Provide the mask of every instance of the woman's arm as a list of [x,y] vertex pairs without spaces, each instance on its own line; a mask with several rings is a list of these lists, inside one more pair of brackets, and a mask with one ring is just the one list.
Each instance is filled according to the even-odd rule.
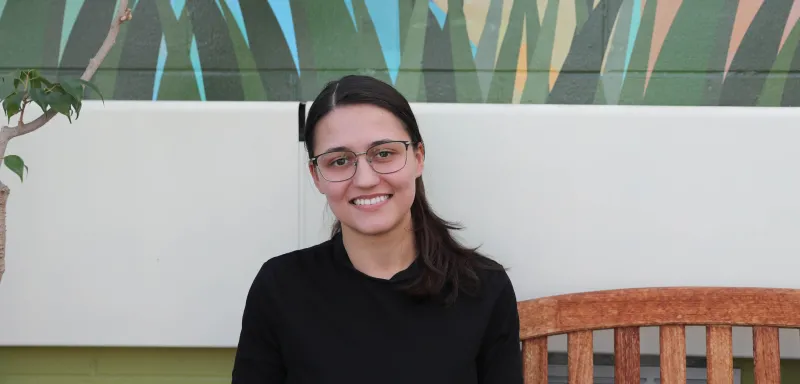
[[522,356],[519,335],[519,321],[516,296],[511,282],[506,275],[503,287],[497,299],[481,345],[477,363],[478,369],[478,383],[483,384],[523,384]]
[[242,318],[242,325],[232,373],[232,384],[281,384],[285,382],[286,372],[274,326],[275,319],[268,290],[271,276],[268,271],[268,263],[265,263],[258,273],[249,290]]

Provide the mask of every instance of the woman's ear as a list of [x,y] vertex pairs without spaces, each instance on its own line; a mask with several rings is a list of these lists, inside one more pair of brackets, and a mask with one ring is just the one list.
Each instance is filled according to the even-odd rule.
[[316,168],[313,162],[309,161],[308,164],[308,169],[313,181],[315,186],[320,193],[322,193],[322,191],[320,188],[320,182],[319,175],[316,171]]
[[421,177],[424,169],[425,153],[425,148],[423,143],[418,143],[414,151],[415,157],[417,161],[417,177]]

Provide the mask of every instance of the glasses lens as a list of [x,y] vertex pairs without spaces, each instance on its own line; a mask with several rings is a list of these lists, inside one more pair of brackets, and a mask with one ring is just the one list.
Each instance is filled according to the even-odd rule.
[[317,159],[318,168],[324,178],[330,181],[341,181],[352,177],[355,171],[355,164],[356,158],[354,152],[342,151],[337,152],[332,152],[321,155]]
[[405,166],[407,158],[406,143],[398,142],[392,142],[377,145],[369,149],[367,155],[370,160],[371,165],[374,170],[379,173],[388,173],[397,172]]

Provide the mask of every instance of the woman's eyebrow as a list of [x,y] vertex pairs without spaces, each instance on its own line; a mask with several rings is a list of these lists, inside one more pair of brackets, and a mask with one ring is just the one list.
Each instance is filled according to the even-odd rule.
[[[321,153],[325,153],[337,151],[351,151],[353,150],[346,146],[335,146],[337,147],[333,147],[329,148]],[[388,142],[399,141],[395,139],[391,139],[385,138],[383,139],[377,140],[370,143],[369,146],[370,147],[381,144],[384,144]]]

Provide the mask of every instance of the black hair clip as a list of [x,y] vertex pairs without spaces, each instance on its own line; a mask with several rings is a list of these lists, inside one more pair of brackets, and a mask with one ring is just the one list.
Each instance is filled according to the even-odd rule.
[[306,116],[306,104],[300,101],[298,111],[298,138],[300,142],[304,142],[305,138],[304,137],[305,126]]

